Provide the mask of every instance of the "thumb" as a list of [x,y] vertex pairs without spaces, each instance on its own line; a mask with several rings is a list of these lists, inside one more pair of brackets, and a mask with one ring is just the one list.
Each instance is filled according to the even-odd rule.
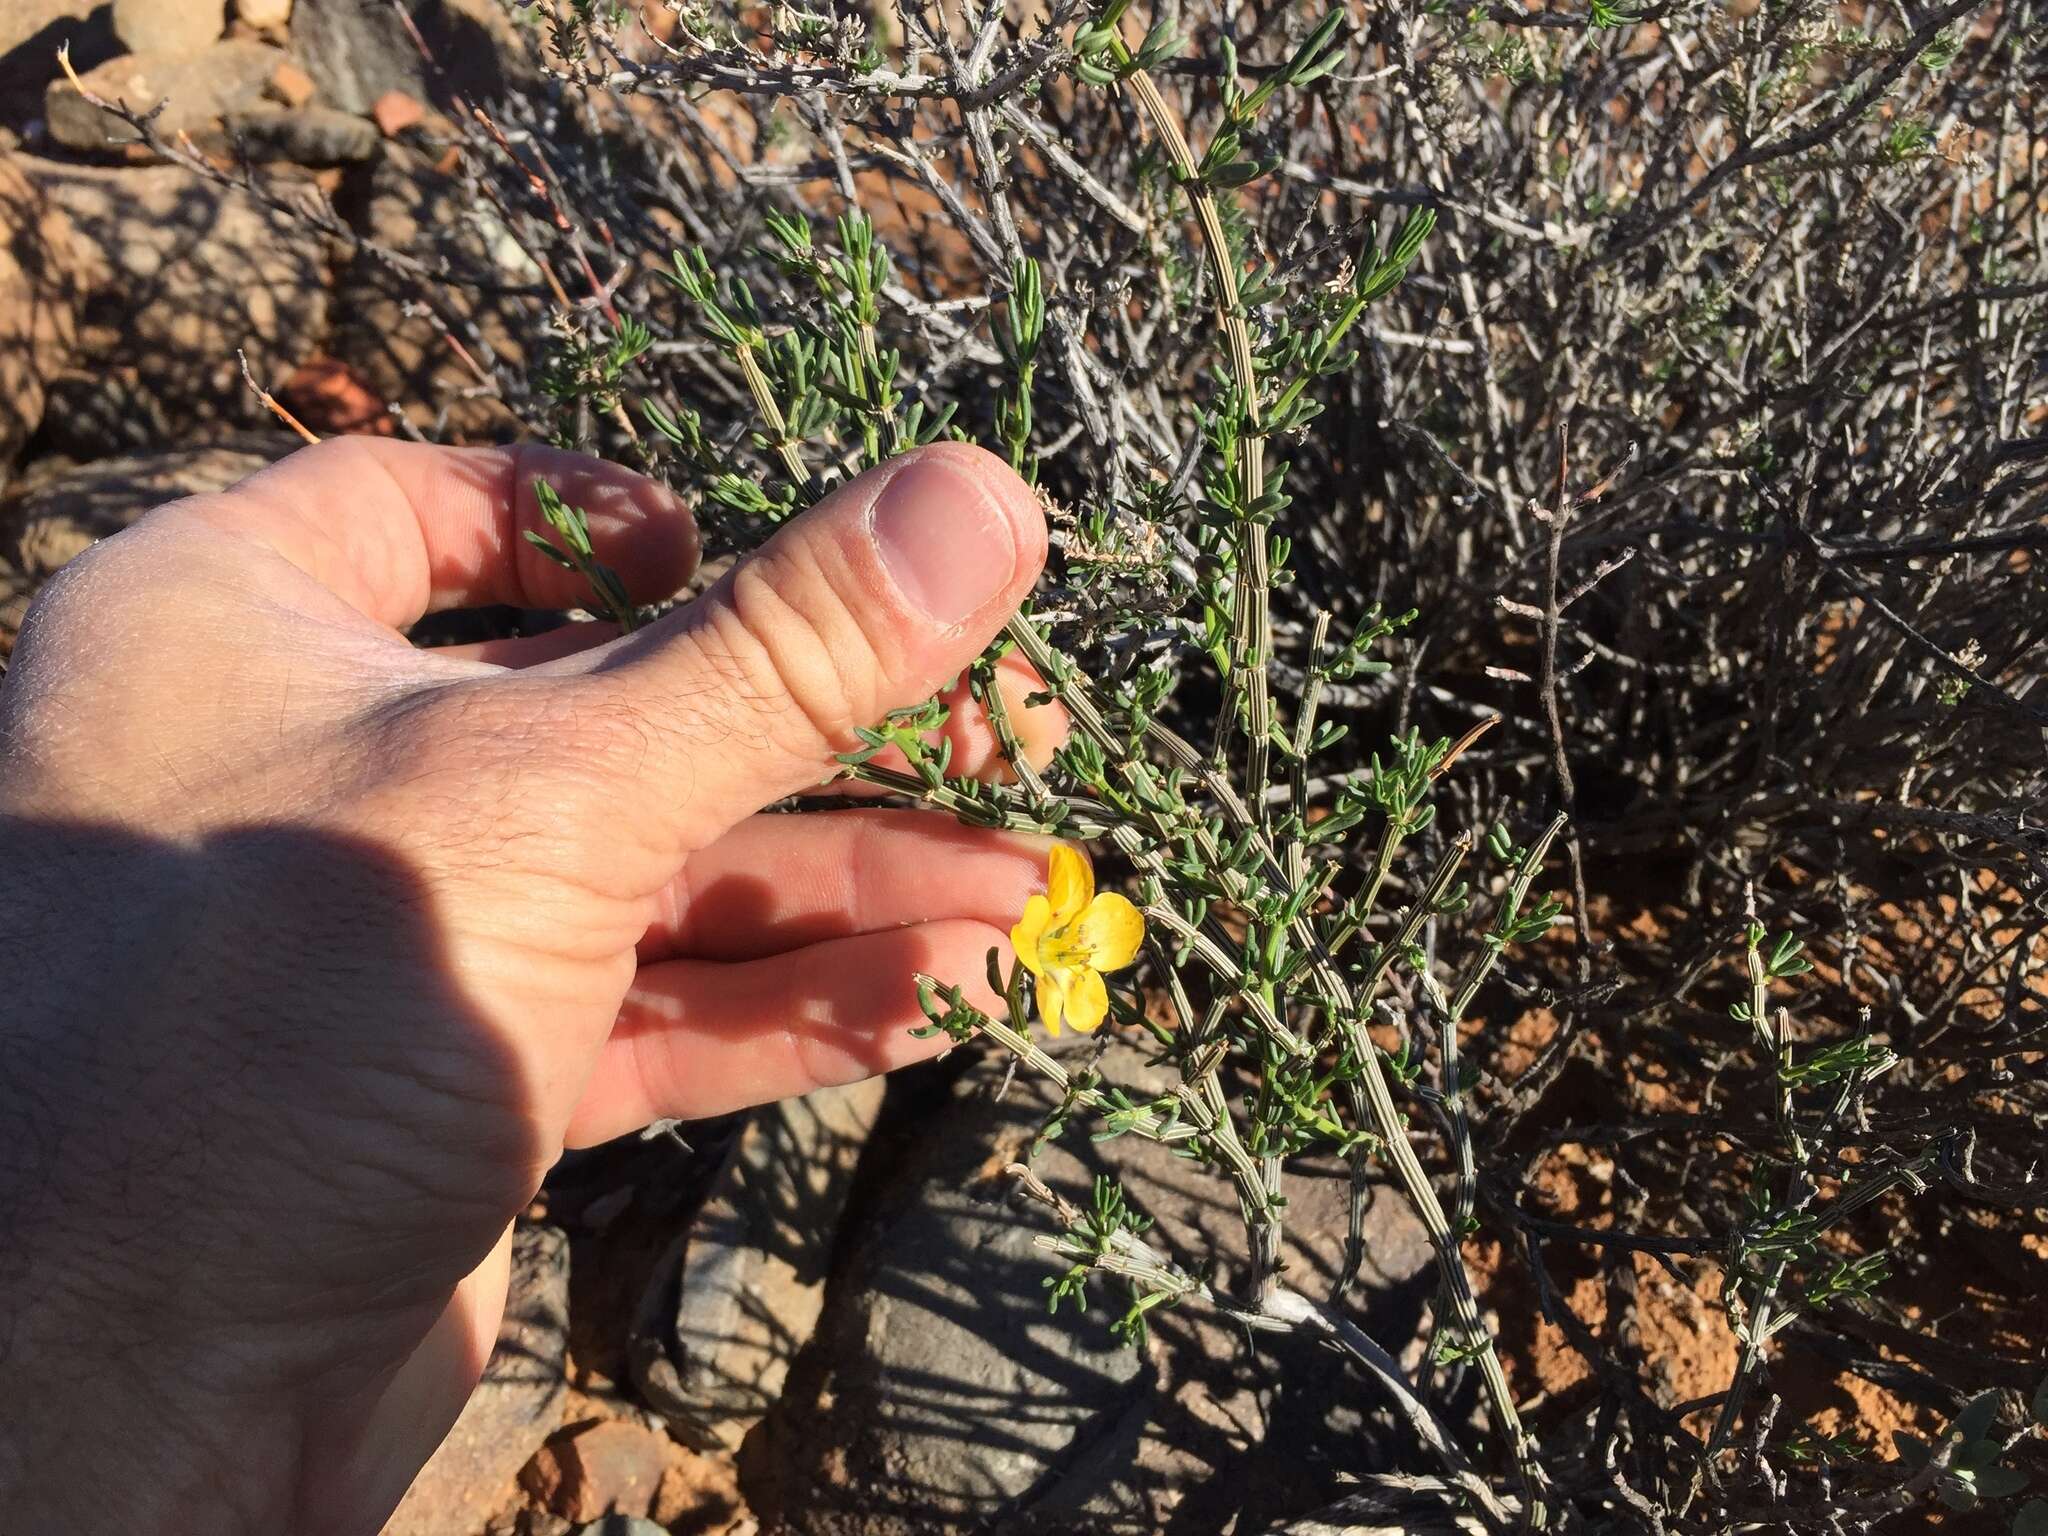
[[1044,512],[1030,488],[1003,462],[980,448],[948,443],[914,450],[839,488],[740,562],[699,599],[643,630],[545,670],[578,675],[589,707],[623,713],[641,727],[651,755],[635,778],[649,796],[640,814],[664,819],[682,851],[702,847],[760,807],[823,782],[835,769],[834,757],[859,745],[855,731],[932,695],[978,655],[1029,592],[1045,561]]

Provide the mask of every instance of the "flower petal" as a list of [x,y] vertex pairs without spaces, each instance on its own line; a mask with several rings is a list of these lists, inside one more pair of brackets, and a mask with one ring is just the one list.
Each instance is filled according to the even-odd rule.
[[1092,870],[1085,855],[1067,843],[1055,843],[1050,850],[1048,868],[1048,895],[1054,927],[1065,927],[1081,915],[1094,895],[1095,887]]
[[1093,969],[1083,969],[1075,974],[1069,988],[1066,1004],[1066,1022],[1077,1032],[1090,1033],[1100,1026],[1107,1015],[1109,1003],[1106,985],[1101,975]]
[[1036,997],[1040,1018],[1050,1035],[1057,1036],[1061,1033],[1061,1026],[1066,1000],[1061,972],[1048,972],[1039,974],[1036,984]]
[[1014,952],[1023,965],[1035,976],[1043,976],[1046,970],[1040,954],[1043,937],[1052,920],[1053,908],[1045,895],[1035,894],[1028,899],[1023,914],[1010,932]]
[[1124,896],[1111,892],[1095,896],[1075,926],[1073,937],[1075,946],[1096,970],[1107,972],[1121,969],[1133,963],[1144,937],[1144,920],[1137,908]]

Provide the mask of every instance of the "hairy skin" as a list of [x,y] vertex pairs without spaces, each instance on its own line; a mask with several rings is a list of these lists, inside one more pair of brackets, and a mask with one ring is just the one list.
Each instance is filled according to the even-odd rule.
[[[524,546],[537,474],[589,511],[598,551],[642,601],[677,590],[697,553],[688,514],[659,488],[617,469],[549,450],[457,451],[348,439],[305,451],[227,493],[164,507],[67,567],[32,608],[0,700],[0,1208],[0,1505],[12,1530],[189,1528],[354,1535],[376,1531],[467,1399],[503,1313],[510,1225],[563,1147],[852,1079],[919,1057],[912,970],[974,976],[1036,884],[1042,850],[919,815],[852,806],[805,819],[755,814],[771,801],[821,785],[855,728],[944,687],[1002,625],[1043,564],[1044,520],[1029,491],[992,457],[954,446],[922,450],[841,489],[694,603],[631,637],[603,630],[420,653],[399,632],[428,610],[480,602],[572,605],[577,582]],[[989,761],[986,724],[956,709],[957,760]],[[1029,728],[1046,752],[1062,730],[1048,709]]]

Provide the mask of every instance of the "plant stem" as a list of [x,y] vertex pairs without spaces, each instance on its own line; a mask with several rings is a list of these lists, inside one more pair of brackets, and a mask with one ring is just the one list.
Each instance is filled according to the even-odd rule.
[[[1222,755],[1230,730],[1242,714],[1246,737],[1246,788],[1262,817],[1273,712],[1268,690],[1267,666],[1270,659],[1269,565],[1266,528],[1250,514],[1263,494],[1265,474],[1256,360],[1242,302],[1239,279],[1218,208],[1201,177],[1199,164],[1175,115],[1146,70],[1130,69],[1123,78],[1138,106],[1160,138],[1201,228],[1203,253],[1216,293],[1215,307],[1241,403],[1243,429],[1236,434],[1239,517],[1235,530],[1237,573],[1233,595],[1232,665],[1218,719],[1217,754]],[[1133,57],[1121,38],[1112,39],[1112,52],[1128,68]]]

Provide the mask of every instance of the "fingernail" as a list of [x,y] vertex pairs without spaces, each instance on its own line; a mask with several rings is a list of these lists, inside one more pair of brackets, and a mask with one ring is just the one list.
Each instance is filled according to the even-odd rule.
[[924,453],[899,467],[882,487],[872,513],[871,532],[883,565],[907,602],[934,622],[950,625],[969,619],[1009,585],[1016,568],[1017,544],[1011,519],[986,487],[942,455]]

